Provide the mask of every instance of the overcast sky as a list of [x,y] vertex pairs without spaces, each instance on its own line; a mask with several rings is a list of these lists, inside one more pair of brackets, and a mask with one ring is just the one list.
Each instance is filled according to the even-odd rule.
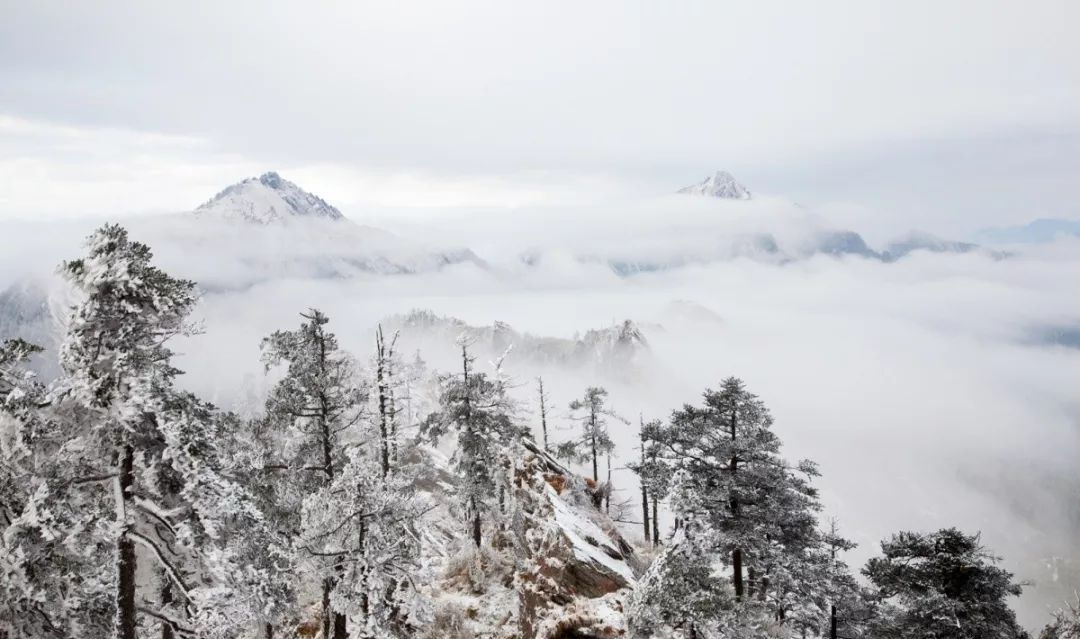
[[506,206],[666,193],[717,169],[728,169],[755,191],[788,197],[858,230],[920,228],[955,234],[1040,217],[1080,217],[1075,191],[1080,155],[1080,5],[1071,0],[728,2],[520,2],[492,1],[360,3],[159,2],[0,2],[0,218],[73,216],[190,209],[230,182],[274,168],[355,216],[386,206]]

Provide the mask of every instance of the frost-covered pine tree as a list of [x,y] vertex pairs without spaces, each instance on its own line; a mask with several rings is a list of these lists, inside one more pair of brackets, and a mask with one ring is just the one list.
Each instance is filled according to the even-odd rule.
[[621,421],[625,421],[606,405],[608,393],[603,387],[589,387],[582,398],[570,402],[571,419],[581,424],[581,432],[578,438],[560,444],[557,449],[558,454],[565,458],[581,462],[591,462],[593,480],[599,483],[599,459],[614,452],[614,443],[608,430],[608,420],[612,418]]
[[[295,540],[309,538],[300,513],[307,512],[306,499],[314,499],[338,480],[348,460],[346,453],[347,443],[356,436],[367,399],[367,393],[353,358],[339,348],[336,336],[325,329],[330,319],[319,310],[313,309],[302,316],[301,328],[290,331],[276,331],[262,341],[263,363],[269,369],[285,364],[285,376],[270,390],[262,436],[272,442],[273,450],[268,454],[264,467],[268,481],[273,482],[278,526]],[[347,616],[332,605],[331,596],[347,568],[342,558],[326,558],[310,547],[302,549],[298,562],[316,569],[321,582],[321,618],[323,638],[342,639],[347,635]],[[319,520],[325,514],[311,513],[307,520]]]
[[883,556],[870,559],[862,572],[871,581],[882,604],[881,613],[872,624],[872,637],[879,638],[933,637],[943,639],[1025,639],[1029,636],[1016,622],[1015,614],[1008,604],[1008,597],[1020,596],[1022,586],[1014,581],[1012,574],[996,565],[999,560],[982,546],[978,535],[968,535],[954,528],[928,533],[901,532],[882,542]]
[[370,418],[361,420],[346,447],[348,460],[332,482],[306,499],[303,508],[301,545],[304,551],[324,563],[335,562],[342,567],[331,595],[334,608],[345,612],[352,620],[353,628],[365,637],[408,636],[425,617],[427,607],[415,580],[421,575],[419,529],[424,507],[414,492],[415,466],[407,462],[410,451],[398,437],[398,414],[395,404],[397,358],[394,353],[396,336],[387,342],[380,327],[376,333],[376,351],[373,364],[374,389]]
[[124,228],[107,224],[87,239],[88,256],[64,264],[61,270],[80,297],[71,314],[60,356],[63,373],[48,398],[39,436],[33,437],[35,465],[28,501],[4,532],[5,555],[22,558],[21,574],[33,576],[21,595],[25,600],[49,603],[38,617],[45,636],[134,638],[160,629],[162,636],[226,636],[248,622],[273,596],[257,584],[258,575],[246,572],[238,549],[230,543],[234,530],[255,528],[261,519],[240,488],[222,473],[212,408],[173,388],[173,379],[181,372],[172,366],[169,339],[189,332],[188,315],[196,300],[193,283],[171,277],[152,265],[150,248],[130,240]]
[[399,468],[383,476],[379,440],[372,436],[373,446],[354,446],[349,448],[349,459],[332,482],[306,499],[303,506],[301,548],[328,572],[336,569],[334,588],[330,594],[334,609],[345,613],[352,621],[353,628],[363,637],[385,637],[408,636],[424,618],[426,608],[415,580],[420,573],[420,540],[416,526],[423,513],[423,506],[414,496],[411,477]]
[[716,552],[717,534],[707,513],[707,507],[687,470],[678,470],[671,479],[671,506],[673,513],[680,520],[680,526],[664,550],[653,562],[633,593],[627,613],[627,620],[633,637],[644,639],[664,635],[667,629],[674,630],[687,639],[701,639],[714,636],[733,636],[713,634],[712,629],[732,625],[736,608],[736,603]]
[[506,465],[507,455],[528,432],[515,419],[516,405],[507,394],[506,381],[499,370],[492,376],[474,370],[474,357],[468,352],[468,340],[460,339],[462,373],[442,376],[438,409],[427,417],[422,424],[422,433],[434,442],[448,434],[456,434],[456,445],[452,461],[461,481],[458,490],[467,522],[469,536],[476,547],[481,547],[483,522],[486,515],[490,519],[501,511],[492,498],[502,493],[496,485],[500,469]]
[[[779,455],[780,442],[771,429],[772,419],[766,406],[737,379],[728,378],[718,391],[706,390],[702,407],[688,405],[674,412],[669,425],[645,428],[649,438],[657,443],[657,460],[644,465],[645,477],[653,486],[669,486],[673,475],[681,477],[677,491],[683,507],[675,510],[677,535],[683,535],[691,514],[696,526],[708,533],[698,549],[703,561],[718,563],[730,577],[731,591],[740,619],[745,623],[765,611],[774,622],[784,623],[790,610],[804,604],[811,571],[806,561],[821,541],[816,529],[817,497],[809,481],[817,471],[808,461],[791,468]],[[658,560],[655,570],[663,570],[666,562]],[[676,552],[674,545],[663,553]]]
[[27,361],[43,349],[19,339],[10,339],[0,343],[0,637],[47,637],[64,635],[64,624],[47,605],[64,586],[63,573],[44,556],[47,546],[42,539],[22,535],[25,528],[20,518],[33,515],[28,511],[41,471],[39,453],[44,452],[41,440],[49,435],[42,408],[45,400],[45,389],[25,366]]

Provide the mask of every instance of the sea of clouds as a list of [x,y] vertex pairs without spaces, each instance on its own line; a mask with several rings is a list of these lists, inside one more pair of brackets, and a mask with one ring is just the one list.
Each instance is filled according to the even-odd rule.
[[[205,292],[196,313],[204,332],[176,343],[185,386],[226,407],[235,407],[244,393],[265,389],[258,340],[273,330],[297,326],[300,312],[315,306],[328,313],[343,346],[365,360],[373,349],[375,325],[388,316],[419,308],[484,326],[499,320],[530,334],[567,338],[631,318],[649,341],[650,353],[631,371],[541,366],[510,353],[504,364],[528,410],[535,410],[535,376],[543,375],[555,409],[555,439],[570,437],[566,405],[590,384],[609,387],[613,408],[632,421],[664,417],[725,377],[737,375],[771,407],[786,457],[817,460],[826,511],[861,546],[848,557],[855,567],[877,551],[877,541],[900,529],[925,530],[954,525],[981,535],[1019,577],[1035,582],[1017,605],[1023,621],[1034,628],[1080,584],[1080,349],[1046,338],[1059,328],[1080,327],[1080,240],[1017,248],[1007,260],[987,254],[914,254],[891,265],[863,258],[800,254],[828,224],[793,204],[768,200],[734,203],[680,197],[604,205],[483,211],[379,210],[353,215],[368,225],[262,227],[222,224],[181,215],[122,219],[135,239],[149,243],[166,271],[198,281]],[[33,283],[60,319],[70,295],[53,275],[58,261],[80,255],[80,242],[98,222],[84,220],[59,223],[7,222],[0,237],[0,289]],[[720,258],[733,237],[769,232],[793,259]],[[626,499],[633,497],[637,482],[624,465],[636,457],[636,426],[612,425],[618,447],[615,477]],[[675,261],[689,254],[693,263],[620,278],[605,260]],[[403,352],[423,348],[423,356],[435,369],[456,369],[453,344],[399,344]],[[385,263],[408,264],[413,274],[384,274],[353,258],[376,255]],[[476,256],[445,267],[434,255],[460,255],[467,248]]]

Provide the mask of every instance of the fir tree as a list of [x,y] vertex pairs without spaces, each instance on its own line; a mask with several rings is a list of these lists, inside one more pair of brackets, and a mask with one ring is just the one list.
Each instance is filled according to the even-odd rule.
[[27,500],[4,532],[5,556],[18,558],[14,574],[30,576],[16,602],[49,601],[48,612],[34,613],[43,636],[132,638],[159,628],[163,636],[223,636],[252,621],[256,610],[270,604],[274,594],[256,584],[260,576],[246,571],[236,531],[258,529],[261,517],[241,488],[226,475],[216,443],[219,433],[213,408],[174,388],[173,381],[180,372],[171,363],[170,339],[191,331],[187,317],[196,300],[193,283],[171,277],[152,265],[149,247],[130,240],[122,227],[107,224],[88,239],[88,256],[64,264],[61,269],[80,297],[71,314],[61,354],[62,375],[35,417],[36,433],[29,441],[34,462]]
[[468,341],[460,340],[462,374],[443,376],[438,410],[426,417],[421,430],[429,439],[436,440],[450,433],[456,434],[457,444],[452,460],[461,481],[459,491],[469,527],[469,535],[475,547],[480,547],[482,540],[482,522],[484,515],[499,512],[490,502],[492,495],[498,492],[495,485],[499,468],[505,464],[508,451],[528,432],[514,420],[515,406],[507,394],[506,383],[499,372],[493,377],[475,371],[473,367],[474,359],[468,352]]
[[1020,639],[1028,636],[1018,625],[1006,599],[1021,595],[1021,584],[1014,582],[1012,574],[996,565],[999,560],[982,546],[978,535],[967,535],[953,527],[930,533],[901,532],[882,542],[883,556],[871,559],[862,572],[877,589],[877,596],[883,603],[882,613],[873,624],[873,637],[933,637],[943,639]]
[[[730,572],[731,594],[745,624],[766,610],[775,622],[785,624],[794,607],[806,605],[816,574],[810,559],[822,540],[816,529],[817,496],[809,480],[818,473],[811,462],[802,462],[792,468],[779,456],[780,442],[771,429],[772,419],[766,406],[736,378],[725,379],[719,391],[706,390],[702,407],[689,406],[674,412],[669,426],[648,425],[644,430],[657,447],[657,460],[643,464],[643,475],[652,486],[672,491],[672,476],[678,476],[680,508],[674,508],[678,537],[693,539],[704,562],[715,562]],[[683,531],[692,521],[696,528],[691,535]],[[664,553],[679,552],[674,543]]]
[[[354,362],[339,346],[335,335],[327,330],[328,316],[314,309],[303,315],[300,328],[292,331],[277,331],[262,341],[263,360],[267,369],[283,364],[287,367],[285,376],[271,391],[266,404],[266,432],[278,442],[277,459],[267,464],[267,470],[276,471],[278,505],[286,518],[292,518],[286,528],[295,538],[305,536],[301,519],[304,500],[330,487],[338,479],[347,460],[345,442],[358,427],[367,397]],[[322,578],[321,601],[323,637],[341,639],[347,634],[347,617],[332,607],[331,596],[346,567],[339,561],[327,562],[309,550],[304,559],[317,568]]]
[[581,424],[581,434],[577,439],[559,444],[558,454],[565,458],[583,462],[591,461],[593,481],[599,482],[599,459],[613,452],[614,444],[608,429],[608,418],[625,421],[606,406],[607,391],[601,387],[588,387],[582,399],[577,399],[570,403],[571,418]]

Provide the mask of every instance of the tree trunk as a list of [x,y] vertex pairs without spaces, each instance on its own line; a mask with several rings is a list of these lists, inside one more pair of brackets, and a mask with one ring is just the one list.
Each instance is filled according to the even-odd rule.
[[476,505],[475,497],[472,501],[473,505],[472,531],[471,529],[472,537],[475,547],[480,548],[482,539],[482,535],[481,518],[479,510]]
[[644,537],[646,544],[651,541],[649,506],[647,487],[645,481],[646,447],[646,440],[644,434],[644,428],[643,415],[639,415],[640,428],[639,432],[641,447],[641,468],[639,472],[643,512],[643,519]]
[[322,620],[322,626],[321,635],[324,639],[332,636],[331,634],[332,622],[332,611],[330,605],[330,595],[332,587],[332,580],[329,578],[324,578],[322,586],[321,612]]
[[[736,547],[733,551],[733,580],[736,597],[736,599],[741,601],[744,593],[742,554],[742,550]],[[730,462],[731,479],[733,484],[735,483],[735,476],[737,472],[738,462],[737,451],[734,445],[737,439],[736,420],[736,413],[733,408],[731,415],[730,424],[730,436],[732,443],[732,456]],[[739,515],[739,507],[737,499],[733,496],[730,502],[731,511],[733,518],[737,519]]]
[[[599,483],[598,474],[598,454],[595,430],[594,429],[590,440],[591,446],[592,466],[594,482]],[[595,426],[591,427],[595,429]]]
[[743,567],[742,563],[743,557],[741,549],[735,548],[733,551],[733,581],[736,599],[741,601],[744,593]]
[[388,477],[390,464],[390,437],[389,392],[387,380],[388,375],[387,364],[388,355],[380,325],[377,332],[377,382],[380,419],[381,457],[382,477]]
[[659,531],[658,514],[658,505],[656,496],[654,494],[652,497],[651,509],[652,531],[652,541],[654,547],[658,547],[661,543]]
[[829,635],[830,639],[837,639],[837,631],[838,627],[837,618],[837,613],[836,606],[832,605],[830,608],[830,633]]
[[264,639],[274,639],[274,627],[272,623],[268,622],[264,624]]
[[611,469],[611,463],[610,453],[606,457],[606,486],[604,495],[605,503],[605,513],[610,515],[610,501],[612,488]]
[[347,624],[347,620],[346,615],[334,612],[334,620],[333,639],[348,639]]
[[133,468],[134,454],[133,447],[124,445],[120,451],[119,470],[116,482],[116,509],[121,529],[116,542],[118,575],[116,601],[116,639],[136,639],[136,557],[134,543],[128,536],[129,524],[127,513],[134,479]]
[[650,543],[652,541],[651,536],[651,526],[649,508],[649,502],[647,490],[643,481],[641,487],[641,492],[643,512],[643,520],[644,538],[646,543]]
[[[172,585],[170,577],[162,571],[162,583],[160,595],[160,600],[162,611],[168,611],[169,605],[173,602]],[[173,627],[166,622],[162,622],[162,626],[161,639],[174,639],[175,635]]]
[[549,448],[547,422],[546,419],[546,400],[542,378],[538,378],[541,422],[543,443],[543,448],[545,452],[550,452]]

